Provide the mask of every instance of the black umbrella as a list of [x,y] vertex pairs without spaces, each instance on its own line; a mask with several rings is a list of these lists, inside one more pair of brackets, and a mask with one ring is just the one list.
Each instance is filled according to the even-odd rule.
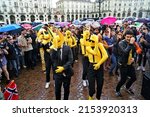
[[136,20],[133,21],[135,22],[146,23],[150,22],[150,19],[146,18],[140,18]]

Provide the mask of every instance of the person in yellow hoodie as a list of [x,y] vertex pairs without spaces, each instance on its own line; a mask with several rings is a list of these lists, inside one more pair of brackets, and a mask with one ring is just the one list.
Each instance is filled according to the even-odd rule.
[[75,48],[77,45],[77,41],[75,37],[73,35],[72,37],[72,32],[68,30],[65,32],[65,45],[69,46],[71,48],[73,55],[73,61],[75,61]]
[[[44,63],[43,61],[43,55],[44,55],[44,59],[46,68],[45,71],[46,69],[46,82],[45,87],[46,89],[49,88],[50,82],[50,72],[52,64],[50,57],[50,53],[49,49],[52,44],[53,34],[51,30],[48,26],[49,25],[44,25],[42,29],[40,29],[40,32],[39,30],[37,37],[38,35],[38,41],[40,44],[40,51],[41,55],[42,63]],[[43,71],[44,69],[44,64],[43,65]],[[44,54],[43,53],[44,51]]]
[[101,96],[103,84],[104,79],[103,76],[104,75],[103,70],[103,63],[107,60],[108,56],[108,55],[102,43],[98,43],[98,36],[93,34],[93,36],[92,34],[89,40],[89,46],[86,47],[86,51],[88,52],[88,58],[90,63],[89,66],[88,73],[89,89],[89,100],[92,100],[93,98],[94,93],[95,95],[95,80],[97,84],[97,88],[96,97],[99,101]]
[[83,70],[82,74],[83,86],[87,86],[88,84],[87,75],[89,64],[88,55],[87,54],[86,47],[88,46],[88,42],[90,35],[90,31],[89,30],[85,30],[83,33],[83,37],[84,38],[80,39],[80,43],[82,55],[82,62]]

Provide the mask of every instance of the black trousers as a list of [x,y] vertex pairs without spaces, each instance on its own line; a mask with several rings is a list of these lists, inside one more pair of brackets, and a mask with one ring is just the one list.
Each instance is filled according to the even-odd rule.
[[[119,92],[121,88],[126,82],[126,87],[128,90],[131,86],[136,80],[136,75],[134,66],[130,65],[124,66],[120,65],[122,66],[119,66],[121,78],[117,85],[116,90],[118,92]],[[127,79],[128,76],[131,77],[128,81],[127,84],[126,81],[128,78]]]
[[24,54],[25,64],[27,67],[28,68],[33,68],[34,67],[33,63],[32,54],[32,50],[28,51],[25,51]]
[[95,80],[97,84],[97,87],[96,98],[99,100],[101,96],[104,79],[103,76],[103,66],[102,64],[98,70],[94,70],[93,64],[90,63],[88,73],[89,88],[89,96],[91,96],[92,97],[95,93]]
[[65,77],[62,75],[55,75],[54,73],[55,83],[55,92],[56,100],[61,100],[61,88],[63,84],[64,92],[64,100],[68,100],[70,91],[70,87],[71,77]]
[[85,80],[87,79],[87,75],[88,71],[89,63],[88,57],[82,56],[82,62],[83,70],[82,75],[82,79]]
[[44,58],[46,66],[46,82],[50,82],[50,73],[52,65],[51,59],[50,58],[50,54],[49,53],[44,51]]

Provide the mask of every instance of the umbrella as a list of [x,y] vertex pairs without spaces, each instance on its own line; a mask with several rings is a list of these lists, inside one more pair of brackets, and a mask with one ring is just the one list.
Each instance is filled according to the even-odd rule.
[[101,25],[97,22],[94,22],[90,25],[94,28],[99,28],[100,26]]
[[32,28],[33,30],[38,31],[41,29],[44,24],[40,24]]
[[55,22],[55,25],[58,25],[62,27],[69,26],[71,24],[68,22]]
[[133,21],[135,22],[146,23],[150,22],[150,19],[146,18],[140,18],[136,20]]
[[122,24],[122,20],[116,20],[117,21],[114,23],[119,24],[121,25]]
[[15,30],[21,28],[21,26],[16,24],[9,24],[11,25],[7,25],[0,27],[0,32],[6,32]]
[[127,21],[130,22],[128,21],[132,22],[137,18],[134,17],[128,17],[124,19],[123,22]]
[[29,21],[21,21],[20,24],[31,24],[31,22]]
[[82,22],[78,20],[74,20],[73,23],[73,24],[78,25],[82,24],[80,23]]
[[129,25],[130,28],[135,27],[138,31],[140,29],[143,24],[144,23],[135,22],[135,24],[133,25]]
[[33,27],[29,24],[22,24],[21,26],[26,29],[31,29]]
[[100,23],[103,25],[110,25],[116,22],[117,18],[109,16],[104,18],[103,18]]
[[92,24],[92,22],[90,21],[83,21],[82,20],[81,25]]

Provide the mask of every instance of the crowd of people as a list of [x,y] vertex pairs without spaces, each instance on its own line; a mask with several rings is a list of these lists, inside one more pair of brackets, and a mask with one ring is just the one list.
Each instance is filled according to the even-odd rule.
[[3,33],[0,39],[0,79],[3,77],[2,72],[4,73],[4,77],[6,77],[8,84],[13,77],[18,77],[21,69],[26,69],[33,70],[36,66],[38,60],[41,60],[41,68],[42,72],[46,74],[45,89],[49,88],[51,79],[50,76],[51,70],[52,68],[53,79],[55,82],[55,95],[57,100],[61,100],[61,88],[63,83],[64,91],[64,99],[67,100],[69,99],[70,88],[71,78],[74,74],[74,63],[79,61],[81,57],[83,67],[82,72],[82,81],[84,87],[88,86],[89,92],[89,100],[94,99],[94,95],[96,91],[96,99],[100,99],[102,91],[104,79],[104,74],[108,72],[110,77],[116,76],[120,78],[115,90],[116,96],[122,96],[121,92],[121,88],[125,83],[125,89],[128,93],[133,95],[132,85],[136,80],[136,70],[141,70],[144,72],[148,60],[150,65],[150,30],[145,23],[138,30],[134,27],[130,27],[131,24],[128,22],[123,22],[122,26],[115,24],[109,26],[105,25],[99,27],[95,27],[91,25],[88,25],[77,27],[73,25],[64,27],[57,28],[52,24],[46,24],[37,32],[31,29],[22,31],[21,34],[13,35],[8,34],[10,33]]

